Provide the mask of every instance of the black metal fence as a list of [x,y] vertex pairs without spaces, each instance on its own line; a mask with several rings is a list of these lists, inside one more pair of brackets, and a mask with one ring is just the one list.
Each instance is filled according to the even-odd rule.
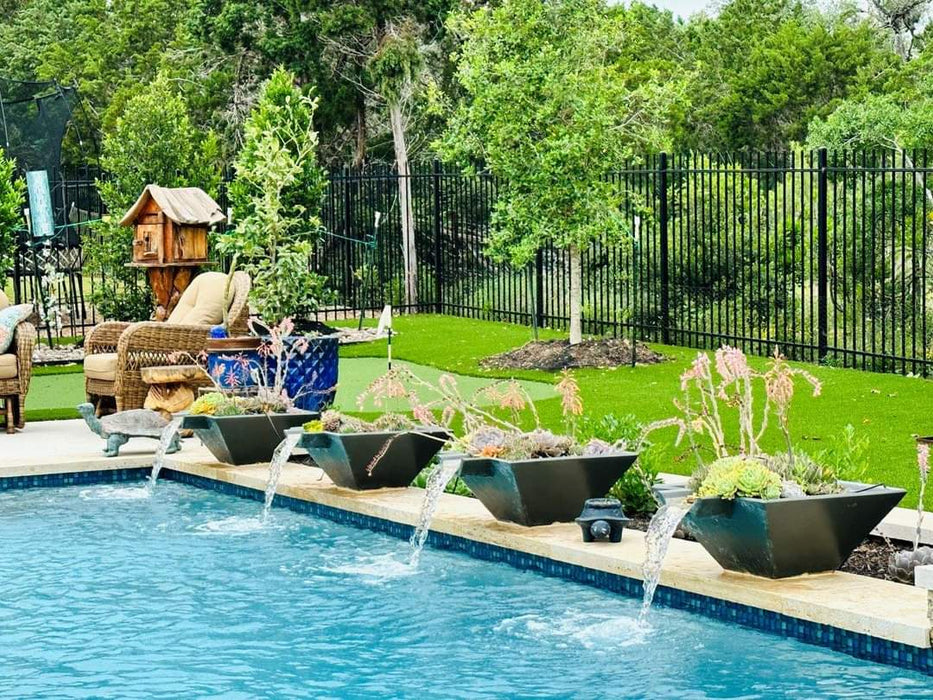
[[[928,374],[933,359],[928,314],[928,232],[933,216],[927,152],[800,152],[727,155],[654,155],[629,163],[610,176],[622,195],[630,234],[625,240],[598,240],[583,252],[583,316],[585,333],[625,336],[633,333],[644,340],[704,348],[729,343],[756,354],[769,354],[777,346],[791,358],[878,370]],[[320,314],[325,320],[378,311],[385,302],[405,311],[425,311],[562,328],[569,322],[569,275],[566,252],[546,247],[526,269],[516,270],[485,255],[498,182],[487,174],[465,174],[433,163],[418,167],[409,176],[417,253],[417,302],[406,304],[398,175],[388,167],[332,172],[323,212],[327,234],[314,253],[312,264],[327,277],[335,298]],[[76,316],[70,327],[78,331],[98,321],[75,293]],[[68,289],[88,290],[94,277],[80,279],[80,264]],[[86,179],[69,184],[76,192],[94,185]]]

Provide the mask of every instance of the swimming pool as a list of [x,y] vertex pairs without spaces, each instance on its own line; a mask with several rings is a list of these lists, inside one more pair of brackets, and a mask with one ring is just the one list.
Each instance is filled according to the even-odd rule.
[[164,481],[147,500],[137,484],[31,489],[0,493],[0,697],[82,696],[245,697],[801,697],[929,696],[929,677],[668,609],[654,610],[648,630],[635,623],[640,601],[451,552],[428,550],[416,572],[404,566],[407,542],[278,508],[265,526],[258,519],[259,503]]

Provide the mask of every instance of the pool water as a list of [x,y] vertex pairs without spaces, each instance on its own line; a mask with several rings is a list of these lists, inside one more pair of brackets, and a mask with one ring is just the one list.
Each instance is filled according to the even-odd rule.
[[416,572],[405,565],[408,542],[276,508],[265,525],[259,519],[260,503],[161,481],[150,499],[137,484],[0,492],[0,697],[440,697],[480,698],[527,697],[930,697],[929,677],[668,609],[653,610],[648,629],[636,623],[640,601],[449,552],[426,549]]

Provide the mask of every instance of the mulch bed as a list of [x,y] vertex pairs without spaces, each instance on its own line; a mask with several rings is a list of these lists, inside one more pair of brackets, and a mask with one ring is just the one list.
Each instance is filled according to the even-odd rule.
[[[491,369],[534,369],[550,371],[580,368],[610,368],[631,364],[632,356],[630,340],[625,339],[585,340],[577,345],[572,345],[566,340],[532,341],[516,349],[486,358],[481,363],[483,367]],[[655,364],[667,360],[665,356],[652,350],[639,341],[635,349],[635,358],[637,364]]]
[[[899,582],[888,574],[887,566],[889,557],[895,552],[911,549],[909,544],[884,539],[879,537],[871,536],[855,549],[848,559],[839,570],[844,572],[861,575],[884,580]],[[647,530],[651,517],[646,515],[639,514],[632,517],[626,527],[643,532]],[[685,534],[682,530],[678,529],[675,533],[675,537],[692,541],[693,539]]]

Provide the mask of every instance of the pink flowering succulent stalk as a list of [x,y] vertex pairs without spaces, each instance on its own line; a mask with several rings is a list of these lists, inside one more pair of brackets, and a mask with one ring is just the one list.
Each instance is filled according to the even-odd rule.
[[[680,377],[682,396],[673,402],[682,415],[648,424],[642,434],[642,441],[654,430],[674,426],[678,427],[677,445],[686,434],[699,465],[705,464],[696,439],[704,437],[710,441],[714,460],[730,456],[730,448],[723,422],[721,404],[737,410],[739,431],[736,448],[739,454],[754,457],[763,455],[760,442],[768,426],[769,415],[773,410],[786,441],[790,460],[794,459],[788,416],[794,393],[794,380],[798,375],[812,386],[814,396],[819,396],[821,388],[819,381],[805,370],[792,368],[777,350],[765,372],[759,372],[750,366],[743,351],[730,346],[723,346],[715,352],[715,362],[705,353],[699,353],[693,363]],[[756,382],[763,382],[765,400],[760,409],[760,418],[756,422],[755,387]]]
[[926,442],[919,442],[917,445],[917,456],[918,470],[920,481],[920,487],[918,499],[918,521],[913,546],[914,552],[918,549],[922,530],[922,526],[924,515],[924,500],[925,490],[929,474],[930,443]]

